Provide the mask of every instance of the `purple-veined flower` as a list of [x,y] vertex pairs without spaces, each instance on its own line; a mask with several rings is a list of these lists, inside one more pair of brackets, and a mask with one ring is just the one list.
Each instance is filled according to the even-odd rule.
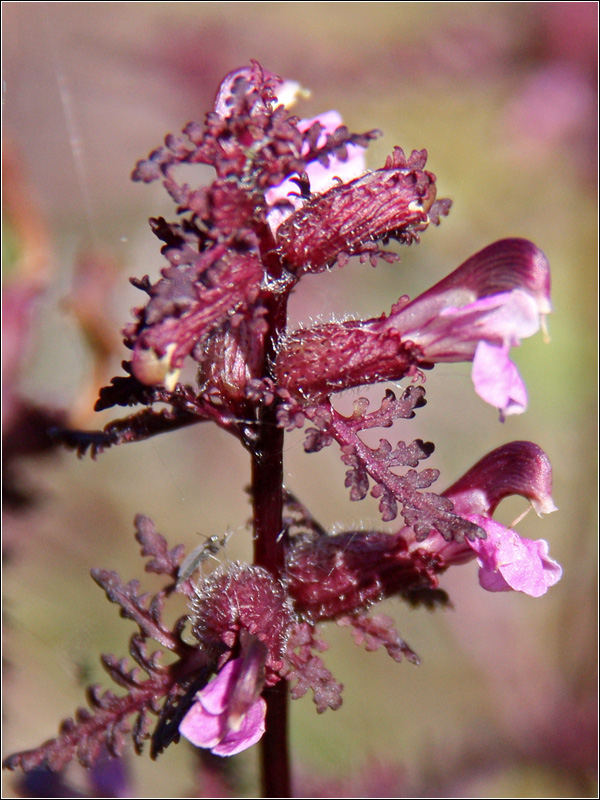
[[276,367],[281,383],[296,397],[312,400],[350,387],[386,380],[397,380],[440,362],[472,361],[475,389],[482,398],[499,409],[502,416],[525,411],[527,400],[525,387],[516,367],[508,357],[509,349],[543,328],[545,315],[551,312],[549,265],[543,253],[531,242],[521,239],[503,239],[475,254],[444,279],[410,302],[403,297],[393,306],[390,314],[369,320],[327,324],[290,333],[279,352]]
[[535,334],[544,324],[545,315],[551,312],[549,265],[543,253],[529,241],[521,239],[505,239],[497,242],[478,252],[447,277],[411,302],[390,315],[388,324],[398,328],[403,336],[422,348],[424,359],[434,362],[473,361],[472,376],[476,392],[486,401],[499,409],[501,416],[523,412],[527,405],[526,389],[517,369],[508,356],[510,347],[519,345],[521,340]]
[[560,579],[563,570],[548,554],[548,544],[544,540],[532,541],[492,519],[492,515],[501,500],[512,495],[525,496],[539,515],[556,510],[551,496],[552,480],[550,461],[540,447],[530,442],[516,441],[502,446],[487,454],[442,495],[453,502],[453,513],[479,527],[485,535],[478,537],[473,533],[449,539],[432,528],[425,537],[416,535],[414,528],[406,526],[395,534],[373,531],[354,531],[308,538],[289,547],[286,565],[288,590],[294,601],[296,611],[313,620],[338,619],[349,613],[356,613],[387,597],[399,595],[409,599],[423,592],[437,592],[439,576],[450,567],[478,560],[480,585],[488,591],[519,591],[538,598]]
[[266,703],[262,697],[255,697],[255,687],[250,693],[250,697],[240,700],[239,686],[244,684],[244,659],[238,658],[230,661],[221,669],[213,681],[197,694],[194,703],[180,724],[179,729],[180,733],[197,747],[209,749],[217,756],[232,756],[248,748],[260,740],[265,730]]

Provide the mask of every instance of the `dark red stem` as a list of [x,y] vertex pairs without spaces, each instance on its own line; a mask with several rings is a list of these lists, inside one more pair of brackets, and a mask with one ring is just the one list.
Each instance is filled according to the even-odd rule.
[[[278,578],[282,575],[284,566],[284,548],[281,540],[283,504],[283,454],[284,430],[277,425],[276,404],[259,408],[260,419],[257,429],[257,436],[251,447],[252,463],[252,482],[254,553],[254,564],[265,568]],[[261,740],[261,780],[263,797],[291,797],[288,739],[288,710],[287,682],[282,681],[265,691],[263,695],[267,703],[266,730]],[[268,365],[272,363],[280,333],[285,327],[287,298],[280,297],[271,305],[269,317],[271,335],[266,345],[264,377],[271,377]]]
[[264,567],[277,576],[281,574],[284,562],[284,549],[278,540],[282,527],[283,489],[283,430],[277,427],[273,416],[270,412],[263,421],[257,443],[253,446],[252,461],[252,486],[254,534],[254,560],[257,565]]
[[[252,455],[252,492],[254,512],[254,559],[256,564],[267,569],[273,574],[279,576],[283,570],[284,552],[279,537],[282,527],[283,469],[283,430],[275,425],[273,407],[267,409],[257,444]],[[266,731],[261,741],[261,777],[263,797],[291,797],[287,735],[287,683],[281,680],[276,686],[265,691],[263,695],[267,703]]]
[[266,690],[263,695],[267,703],[266,726],[266,731],[261,741],[261,782],[263,798],[292,798],[289,762],[288,737],[288,694],[286,681],[280,681],[277,685]]

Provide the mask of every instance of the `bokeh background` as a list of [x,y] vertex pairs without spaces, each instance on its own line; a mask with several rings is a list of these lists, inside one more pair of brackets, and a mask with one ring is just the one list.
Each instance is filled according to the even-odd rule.
[[[335,107],[353,131],[379,128],[386,134],[369,148],[368,166],[378,168],[394,145],[429,150],[429,167],[438,177],[438,193],[455,201],[449,217],[423,235],[421,245],[403,250],[401,264],[372,267],[352,262],[343,270],[307,278],[292,300],[293,321],[382,313],[402,294],[416,295],[482,247],[503,236],[528,237],[544,250],[552,265],[555,314],[550,319],[551,344],[537,337],[524,343],[515,356],[530,391],[529,411],[504,422],[472,392],[468,365],[441,365],[427,378],[428,406],[394,430],[395,437],[432,439],[437,445],[430,464],[443,471],[438,486],[444,489],[487,451],[511,439],[531,439],[544,447],[553,464],[557,512],[541,521],[531,514],[518,526],[523,536],[546,539],[565,576],[544,598],[485,593],[478,585],[476,564],[454,569],[442,579],[455,608],[433,614],[389,601],[384,608],[423,660],[419,669],[356,648],[347,630],[328,625],[326,664],[345,687],[343,708],[318,717],[308,696],[292,705],[292,746],[298,793],[305,796],[538,797],[596,796],[596,324],[597,228],[596,95],[597,3],[565,3],[54,3],[3,3],[4,78],[4,465],[7,482],[4,523],[4,754],[29,748],[56,734],[58,721],[72,714],[89,682],[108,682],[97,660],[100,651],[125,655],[132,629],[88,577],[92,565],[115,569],[126,579],[140,577],[152,588],[132,536],[134,513],[147,513],[171,542],[193,547],[208,535],[232,532],[221,559],[250,559],[247,457],[231,439],[205,425],[106,452],[96,461],[45,448],[40,432],[47,418],[98,429],[111,417],[91,412],[98,385],[121,373],[119,361],[127,355],[117,334],[142,296],[128,284],[129,275],[158,274],[162,256],[146,222],[149,216],[173,217],[174,207],[160,186],[130,183],[132,165],[191,119],[203,119],[222,76],[250,59],[313,90],[298,112],[305,118]],[[333,447],[308,457],[298,436],[290,436],[286,452],[287,482],[327,528],[383,528],[374,500],[351,504],[343,485],[345,469]],[[164,797],[211,794],[191,746],[182,741],[155,762],[130,755],[128,796]],[[256,793],[256,753],[250,750],[232,763],[232,794]],[[90,793],[86,775],[75,765],[65,778],[75,791]],[[507,524],[525,508],[524,501],[503,503],[499,517]],[[5,776],[5,797],[26,791],[13,774]]]

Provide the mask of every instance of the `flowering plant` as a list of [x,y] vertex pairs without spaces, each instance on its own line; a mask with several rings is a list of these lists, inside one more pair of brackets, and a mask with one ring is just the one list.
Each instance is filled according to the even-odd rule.
[[[414,606],[439,607],[449,602],[438,578],[451,566],[478,559],[481,586],[488,591],[517,590],[538,597],[562,575],[543,541],[531,542],[492,519],[498,504],[509,495],[523,495],[539,514],[552,512],[551,469],[545,453],[532,442],[511,442],[490,452],[441,494],[430,490],[440,473],[421,466],[435,446],[420,439],[368,446],[360,434],[410,418],[426,403],[422,374],[439,362],[472,361],[475,391],[504,415],[525,411],[527,391],[507,352],[537,331],[551,309],[549,267],[541,250],[524,239],[504,239],[484,248],[415,300],[401,296],[388,313],[374,319],[324,323],[297,330],[287,328],[287,304],[292,290],[305,275],[344,266],[352,255],[375,266],[379,258],[393,262],[397,256],[379,248],[392,239],[408,246],[449,213],[451,201],[436,198],[436,177],[425,169],[427,152],[394,149],[382,168],[366,173],[363,152],[378,131],[352,135],[334,112],[304,122],[291,115],[284,101],[299,90],[254,64],[226,76],[204,125],[192,123],[135,167],[134,181],[161,180],[177,206],[179,221],[150,220],[168,264],[154,284],[147,276],[132,282],[149,296],[123,333],[132,358],[101,393],[95,409],[140,405],[144,408],[95,432],[64,431],[59,435],[82,455],[208,420],[235,436],[251,456],[254,562],[223,565],[208,577],[194,577],[203,561],[219,547],[218,537],[185,558],[182,545],[171,549],[148,517],[136,517],[136,535],[149,571],[164,576],[166,586],[149,599],[134,580],[125,585],[114,571],[92,570],[93,578],[138,628],[129,645],[135,667],[113,656],[103,656],[103,665],[125,694],[90,688],[88,709],[62,724],[58,738],[5,760],[8,768],[60,770],[73,756],[88,767],[102,757],[120,755],[129,732],[138,753],[149,739],[152,758],[181,736],[219,756],[234,755],[261,740],[264,793],[288,797],[287,695],[297,699],[311,690],[318,713],[341,706],[341,688],[318,654],[327,648],[316,628],[321,621],[352,627],[355,640],[369,651],[383,647],[395,661],[419,659],[385,615],[368,615],[372,605],[394,595]],[[283,435],[308,423],[303,447],[309,454],[338,443],[352,500],[377,497],[383,521],[403,520],[396,533],[362,530],[328,534],[283,482]],[[387,389],[377,409],[359,397],[350,416],[338,412],[331,397],[347,388],[411,378],[399,393]],[[178,180],[178,167],[196,162],[212,166],[217,176],[209,186],[193,187]],[[162,617],[168,599],[177,593],[187,597],[190,613],[169,627]],[[197,380],[192,386],[179,381],[185,360],[195,361]],[[174,656],[166,666],[151,640]]]

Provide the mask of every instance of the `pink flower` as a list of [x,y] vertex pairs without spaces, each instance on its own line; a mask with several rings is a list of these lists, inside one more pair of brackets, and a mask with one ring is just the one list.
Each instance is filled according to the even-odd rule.
[[484,340],[477,346],[473,359],[472,378],[476,392],[484,401],[499,409],[502,417],[513,414],[521,413],[527,409],[527,394],[525,386],[516,366],[508,357],[509,345],[496,345]]
[[561,578],[563,568],[548,556],[548,543],[543,540],[532,541],[492,519],[491,516],[502,499],[512,495],[520,495],[528,499],[537,514],[550,513],[556,510],[551,494],[552,486],[551,466],[546,454],[536,445],[530,442],[517,441],[502,446],[487,454],[443,494],[454,502],[454,512],[485,530],[486,538],[465,539],[461,541],[446,541],[437,533],[430,534],[424,542],[410,542],[410,550],[422,549],[441,558],[445,566],[467,563],[476,557],[480,566],[479,579],[481,586],[488,591],[520,591],[538,598]]
[[[288,335],[278,354],[276,370],[279,381],[295,398],[314,400],[354,386],[388,380],[397,380],[440,362],[472,361],[472,376],[476,392],[486,401],[500,410],[501,417],[523,412],[527,405],[526,389],[515,364],[509,359],[509,350],[543,327],[545,315],[551,312],[549,265],[543,253],[532,243],[523,239],[503,239],[475,254],[444,279],[411,301],[403,297],[393,306],[389,315],[367,320],[330,323],[296,331]],[[299,227],[297,239],[306,229]],[[331,229],[323,228],[331,240]]]
[[519,346],[521,339],[534,335],[543,324],[544,316],[551,311],[549,265],[543,253],[530,242],[520,239],[507,239],[496,242],[473,256],[442,281],[390,316],[388,323],[401,331],[404,339],[409,339],[422,348],[424,359],[433,362],[473,361],[472,377],[476,391],[482,399],[498,408],[502,417],[523,412],[527,405],[526,389],[515,365],[508,357],[510,347]]
[[248,748],[260,740],[265,730],[266,703],[262,697],[249,699],[245,702],[239,703],[239,685],[243,683],[240,679],[244,670],[244,658],[238,658],[230,661],[223,667],[214,680],[196,695],[196,701],[187,713],[179,726],[180,733],[197,747],[209,749],[217,756],[232,756]]

